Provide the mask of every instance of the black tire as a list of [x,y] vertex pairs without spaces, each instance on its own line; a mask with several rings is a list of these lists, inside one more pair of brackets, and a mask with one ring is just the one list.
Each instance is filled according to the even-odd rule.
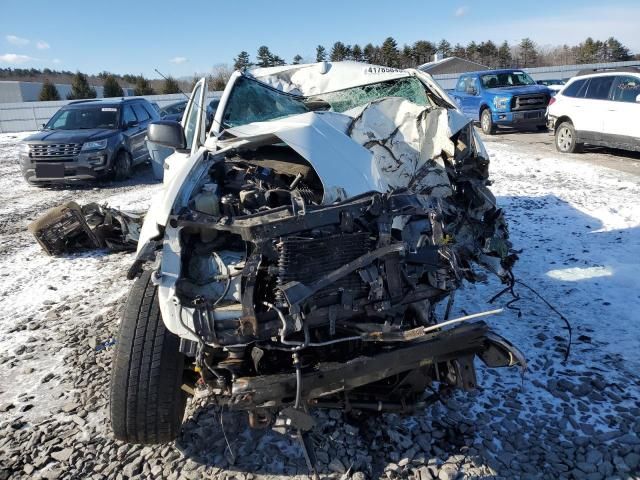
[[576,153],[580,151],[582,147],[582,144],[578,143],[574,126],[570,121],[564,121],[555,129],[555,145],[557,150],[561,153]]
[[114,161],[112,173],[113,179],[119,181],[126,180],[132,176],[133,166],[132,162],[131,157],[128,153],[124,151],[120,151],[117,155]]
[[496,127],[492,119],[491,111],[488,107],[482,110],[480,117],[480,125],[483,132],[488,135],[493,135],[496,131]]
[[179,351],[179,338],[166,329],[161,317],[157,295],[157,287],[151,283],[151,273],[146,271],[136,280],[129,293],[122,317],[113,359],[110,392],[110,415],[115,438],[130,443],[153,444],[170,442],[178,436],[185,410],[187,394],[181,389],[183,379],[184,357]]

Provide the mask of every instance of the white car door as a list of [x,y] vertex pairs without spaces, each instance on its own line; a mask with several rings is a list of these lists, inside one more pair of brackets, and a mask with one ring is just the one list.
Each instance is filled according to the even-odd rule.
[[574,123],[576,129],[583,134],[581,136],[586,140],[601,141],[603,137],[604,125],[604,120],[611,103],[609,99],[611,88],[615,79],[615,75],[604,75],[591,77],[586,87],[586,91],[584,97],[581,101],[581,110],[578,116],[579,120]]
[[640,76],[626,75],[620,75],[616,77],[611,93],[611,101],[608,102],[608,107],[604,124],[604,132],[612,137],[612,140],[624,142],[634,139],[636,142],[640,142]]
[[585,117],[585,107],[584,96],[589,82],[589,78],[575,80],[565,87],[560,94],[556,96],[555,102],[550,105],[548,113],[556,118],[565,117],[565,116],[570,118],[576,130],[584,130],[588,125],[588,121]]
[[205,140],[206,106],[205,102],[208,92],[206,78],[201,78],[195,85],[184,113],[181,122],[185,134],[187,150],[180,152],[176,151],[165,160],[164,184],[167,185],[173,177],[178,165],[183,164],[186,159],[197,152],[200,147],[204,145]]

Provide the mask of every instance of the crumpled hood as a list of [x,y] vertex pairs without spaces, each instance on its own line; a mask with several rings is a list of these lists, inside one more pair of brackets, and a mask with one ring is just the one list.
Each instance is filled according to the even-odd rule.
[[[470,122],[461,122],[456,111],[449,111],[443,108],[422,107],[399,97],[389,97],[343,113],[327,112],[313,112],[291,116],[266,122],[256,122],[226,130],[226,134],[234,137],[217,143],[218,148],[249,148],[264,144],[284,142],[310,163],[323,183],[324,191],[323,203],[327,204],[370,191],[386,192],[394,189],[438,185],[449,191],[448,181],[442,166],[436,174],[422,171],[428,163],[444,154],[450,157],[454,156],[454,147],[450,137]],[[411,183],[419,172],[425,173],[419,179],[426,185]]]
[[101,140],[109,137],[117,133],[117,130],[107,129],[79,129],[77,130],[43,130],[25,138],[24,142],[36,141],[66,143],[83,143],[89,141]]

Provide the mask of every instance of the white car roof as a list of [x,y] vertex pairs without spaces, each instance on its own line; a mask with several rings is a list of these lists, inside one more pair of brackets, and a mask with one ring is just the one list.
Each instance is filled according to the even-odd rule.
[[287,93],[306,96],[328,93],[355,87],[370,84],[407,77],[415,76],[415,69],[406,69],[406,70],[351,61],[344,61],[340,62],[322,62],[310,64],[288,65],[276,67],[250,69],[246,74],[272,87]]
[[579,75],[571,78],[568,83],[576,81],[581,79],[585,79],[597,77],[610,76],[632,76],[640,78],[640,72],[628,71],[612,70],[610,71],[594,72],[594,73]]

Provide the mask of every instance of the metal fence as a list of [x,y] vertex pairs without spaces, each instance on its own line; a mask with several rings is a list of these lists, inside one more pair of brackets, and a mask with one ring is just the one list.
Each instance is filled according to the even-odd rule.
[[[63,101],[25,102],[15,103],[6,103],[0,104],[0,133],[7,133],[38,130],[51,118],[55,112],[63,106],[71,102],[71,100],[65,100]],[[185,98],[183,94],[169,94],[167,95],[154,95],[142,97],[152,102],[156,103],[161,107],[176,102]],[[219,97],[222,92],[210,92],[209,98]]]

